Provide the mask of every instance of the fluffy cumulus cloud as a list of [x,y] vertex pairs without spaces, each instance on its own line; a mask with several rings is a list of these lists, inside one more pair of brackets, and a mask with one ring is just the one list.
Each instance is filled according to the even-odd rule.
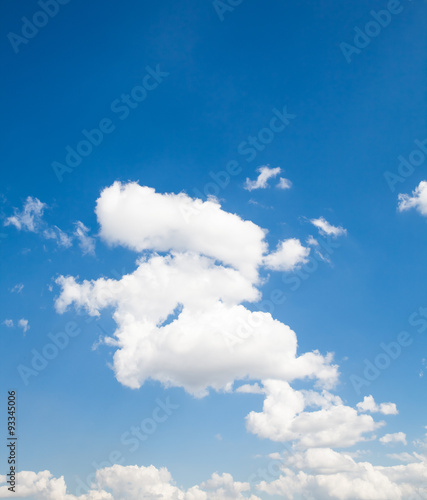
[[257,269],[266,250],[265,231],[250,221],[244,221],[238,216],[222,210],[218,202],[211,200],[204,202],[198,199],[193,199],[183,193],[175,194],[159,194],[152,188],[133,183],[123,184],[117,182],[104,190],[97,202],[96,212],[100,226],[100,235],[107,242],[113,245],[122,245],[138,252],[149,250],[164,252],[170,251],[199,253],[218,260],[237,269],[246,276],[253,278],[257,275]]
[[295,441],[297,446],[302,448],[319,447],[348,447],[367,439],[365,435],[378,429],[383,423],[377,422],[369,415],[360,415],[354,408],[344,405],[340,398],[326,391],[321,392],[313,391],[296,391],[287,382],[276,380],[268,380],[263,382],[266,395],[262,412],[251,412],[247,417],[247,430],[261,437],[276,441]]
[[[257,169],[257,171],[259,174],[256,180],[252,180],[247,178],[245,182],[244,189],[250,191],[258,189],[264,189],[268,187],[268,182],[270,179],[275,177],[281,173],[281,167],[271,168],[267,166],[263,166]],[[282,189],[286,189],[283,186]]]
[[111,467],[98,470],[96,474],[96,479],[90,491],[84,495],[76,496],[67,493],[67,488],[63,477],[56,478],[48,471],[36,473],[26,471],[18,473],[17,484],[18,482],[17,493],[8,491],[5,476],[0,476],[0,498],[16,498],[18,493],[20,498],[26,498],[38,500],[260,500],[258,496],[249,493],[250,484],[242,482],[234,481],[232,476],[226,473],[222,474],[214,473],[209,480],[186,490],[176,485],[169,471],[165,468],[129,466],[115,465]]
[[398,432],[398,433],[387,434],[382,437],[381,437],[379,441],[383,444],[397,443],[401,443],[405,445],[407,444],[406,438],[406,434],[402,432]]
[[324,217],[321,217],[317,219],[311,219],[310,221],[319,231],[319,233],[325,236],[331,236],[335,238],[339,236],[347,235],[347,230],[340,226],[334,226],[327,221]]
[[396,405],[393,403],[382,403],[379,405],[376,403],[372,395],[368,395],[370,396],[365,396],[363,401],[357,404],[357,408],[360,412],[381,413],[385,415],[397,415],[398,411]]
[[338,452],[328,448],[314,448],[292,455],[284,460],[281,476],[272,482],[263,481],[258,486],[258,490],[289,500],[295,500],[301,498],[308,500],[421,500],[427,498],[427,462],[421,459],[412,464],[385,467],[373,465],[367,462],[356,462],[350,455]]
[[[275,495],[288,500],[306,499],[313,500],[425,500],[427,493],[427,464],[425,457],[419,456],[407,465],[398,465],[385,467],[373,465],[367,462],[358,462],[348,454],[338,452],[328,448],[313,448],[308,450],[287,454],[282,460],[278,478],[270,482],[262,481],[251,488],[250,483],[235,481],[229,473],[215,473],[206,481],[186,489],[177,485],[166,468],[127,466],[116,465],[96,471],[95,480],[87,493],[77,496],[68,493],[66,484],[63,477],[56,478],[48,470],[38,473],[26,471],[18,473],[16,494],[7,490],[6,476],[0,476],[0,498],[26,498],[32,500],[240,500],[260,500],[259,494]],[[274,453],[275,463],[280,458]]]
[[326,384],[336,381],[337,369],[331,362],[331,357],[312,352],[297,356],[297,336],[288,326],[274,319],[267,313],[250,311],[240,302],[258,300],[259,292],[247,278],[236,270],[215,264],[212,259],[193,254],[179,254],[171,256],[153,256],[146,260],[141,260],[136,271],[117,280],[103,278],[78,284],[73,277],[59,278],[62,292],[56,303],[57,310],[62,313],[71,304],[84,308],[92,315],[98,315],[101,309],[110,306],[115,308],[114,318],[118,326],[114,338],[107,341],[119,347],[114,356],[114,368],[117,379],[123,384],[133,388],[140,387],[149,377],[169,386],[180,386],[198,396],[205,395],[207,387],[229,390],[235,380],[273,378],[288,380],[307,377],[319,379]]
[[295,238],[291,238],[280,242],[275,252],[272,253],[266,256],[264,260],[264,264],[267,268],[278,271],[290,271],[307,262],[310,253],[310,249],[303,246],[299,240]]
[[427,181],[421,181],[414,191],[413,190],[412,196],[407,194],[399,194],[398,200],[399,198],[398,209],[400,211],[405,211],[413,208],[415,209],[424,216],[427,216]]
[[[117,379],[129,387],[138,388],[149,378],[160,381],[167,386],[181,386],[194,395],[203,396],[209,387],[219,390],[230,390],[236,380],[274,378],[289,381],[299,378],[313,378],[328,386],[333,385],[337,377],[337,367],[331,363],[331,356],[313,352],[298,355],[296,335],[288,326],[276,320],[268,313],[252,312],[241,303],[259,301],[258,269],[263,263],[267,247],[262,229],[251,222],[224,211],[216,201],[193,200],[184,194],[158,194],[153,189],[133,183],[125,185],[116,183],[101,193],[96,210],[101,229],[101,237],[111,244],[120,244],[143,253],[134,272],[116,280],[102,278],[79,283],[72,277],[60,277],[57,282],[63,290],[56,302],[56,309],[62,313],[71,305],[85,309],[92,315],[99,315],[101,310],[108,307],[114,307],[114,318],[118,327],[113,337],[105,341],[118,348],[114,355],[114,368]],[[169,253],[161,256],[153,251]]]

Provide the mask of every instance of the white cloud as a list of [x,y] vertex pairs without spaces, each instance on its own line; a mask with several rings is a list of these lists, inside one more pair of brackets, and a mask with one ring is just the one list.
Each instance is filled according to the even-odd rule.
[[309,235],[306,241],[308,242],[306,243],[310,246],[318,247],[319,246],[319,242],[311,235]]
[[277,185],[278,188],[283,190],[290,189],[292,186],[292,182],[288,179],[281,177],[279,178],[279,182]]
[[115,182],[112,186],[104,189],[97,201],[96,213],[101,227],[100,235],[108,243],[127,247],[138,252],[149,250],[164,252],[171,251],[191,251],[206,255],[233,267],[253,279],[257,274],[257,269],[261,262],[267,246],[264,240],[265,232],[252,222],[242,220],[239,216],[224,211],[216,200],[204,201],[193,199],[183,193],[177,194],[157,194],[154,189],[133,183],[125,184]]
[[46,208],[46,204],[42,203],[39,199],[28,196],[22,210],[14,209],[14,215],[7,218],[4,223],[5,226],[11,225],[15,226],[19,230],[24,230],[32,232],[37,232],[41,224],[44,210]]
[[[356,410],[343,404],[340,398],[325,391],[321,393],[313,391],[296,391],[286,382],[275,380],[264,381],[264,388],[267,395],[264,403],[262,412],[251,412],[246,418],[248,431],[261,437],[280,442],[289,441],[297,441],[297,445],[304,448],[317,447],[348,447],[366,439],[364,435],[373,431],[380,427],[382,423],[376,423],[371,416],[358,414]],[[309,406],[321,408],[314,411],[306,411]]]
[[[267,166],[262,166],[256,170],[259,174],[256,180],[251,180],[247,177],[244,187],[245,190],[251,191],[257,189],[264,189],[268,187],[268,182],[271,178],[275,177],[282,172],[280,167],[274,168],[270,168]],[[282,189],[286,189],[283,186]],[[286,179],[283,180],[286,181]]]
[[18,321],[18,326],[23,329],[24,334],[25,333],[30,329],[29,322],[27,319],[23,319],[23,318]]
[[266,256],[264,260],[264,264],[267,268],[278,271],[290,271],[307,262],[310,253],[310,249],[303,246],[299,240],[295,238],[291,238],[280,242],[275,252]]
[[399,442],[405,445],[407,444],[406,438],[406,434],[402,432],[397,432],[399,433],[387,434],[385,435],[378,440],[383,444],[398,443],[400,443]]
[[262,481],[258,489],[271,495],[277,495],[285,499],[292,500],[296,498],[303,498],[314,500],[419,500],[427,497],[426,479],[427,475],[427,464],[424,460],[413,464],[388,467],[374,466],[368,462],[357,462],[348,454],[340,453],[327,448],[313,449],[291,455],[283,468],[283,473],[280,478],[270,483]]
[[42,233],[42,234],[45,239],[51,239],[56,241],[59,246],[66,248],[72,247],[72,238],[69,236],[58,227],[56,226],[46,228]]
[[339,236],[345,235],[347,234],[347,230],[340,226],[339,227],[331,225],[324,217],[321,217],[317,219],[311,219],[310,221],[314,226],[318,228],[320,234],[328,236],[329,235],[335,238]]
[[11,292],[14,293],[21,293],[24,287],[24,284],[20,283],[12,287]]
[[397,415],[398,411],[394,403],[382,403],[379,405],[377,405],[372,395],[368,395],[370,396],[365,396],[363,401],[358,403],[357,408],[360,412],[381,413],[385,415]]
[[75,223],[75,227],[74,236],[79,240],[79,245],[84,255],[88,254],[93,256],[95,253],[95,238],[88,236],[89,230],[80,220]]
[[[140,387],[149,377],[168,386],[181,386],[194,395],[203,396],[209,387],[219,390],[231,390],[236,380],[274,378],[290,381],[299,378],[312,378],[331,386],[337,379],[337,367],[332,364],[332,355],[323,356],[316,351],[298,355],[296,335],[288,326],[272,318],[270,314],[250,311],[241,303],[259,301],[260,293],[255,285],[258,281],[258,269],[267,246],[264,240],[264,231],[254,224],[222,210],[217,202],[194,200],[183,194],[158,194],[152,189],[132,183],[123,185],[117,183],[101,192],[96,209],[101,228],[101,237],[110,243],[121,244],[141,252],[145,250],[170,251],[169,255],[146,254],[138,260],[136,270],[118,280],[101,279],[79,283],[72,277],[61,277],[56,281],[63,289],[55,304],[61,314],[70,305],[85,309],[92,315],[99,315],[102,309],[113,307],[117,329],[109,343],[117,347],[113,365],[116,377],[122,384],[135,388]],[[182,217],[183,208],[196,210],[196,214],[187,221]]]
[[[166,468],[157,468],[152,465],[147,467],[113,465],[112,467],[101,469],[96,472],[96,478],[91,490],[86,494],[79,496],[72,495],[67,493],[67,487],[63,477],[56,478],[48,471],[36,473],[28,471],[19,472],[17,478],[19,498],[29,498],[37,500],[178,500],[260,500],[258,496],[249,494],[250,487],[249,483],[234,481],[232,476],[226,473],[222,474],[214,473],[209,480],[185,490],[176,486],[170,473]],[[0,498],[16,498],[16,493],[8,491],[5,476],[0,476]]]
[[287,380],[307,377],[320,379],[325,383],[333,383],[337,376],[336,366],[331,365],[331,356],[324,357],[315,351],[298,356],[296,335],[289,327],[271,317],[269,313],[253,312],[239,304],[244,301],[252,302],[259,299],[259,291],[236,270],[217,265],[211,259],[187,253],[170,256],[154,256],[146,260],[140,260],[137,270],[117,281],[104,279],[78,284],[73,277],[62,277],[57,281],[63,289],[56,303],[57,311],[62,312],[71,304],[84,308],[92,315],[98,315],[101,309],[111,306],[115,308],[114,318],[118,326],[115,335],[115,344],[119,347],[114,356],[114,368],[117,379],[123,384],[135,388],[140,387],[149,377],[166,385],[181,386],[191,393],[204,396],[208,387],[218,390],[230,390],[234,380],[272,378]]
[[3,323],[6,327],[10,328],[14,326],[14,323],[12,319],[5,319],[3,322]]
[[398,199],[399,201],[398,206],[398,210],[401,211],[410,210],[408,209],[414,208],[420,213],[425,216],[427,216],[427,181],[421,181],[414,191],[412,192],[412,196],[405,194],[399,194]]

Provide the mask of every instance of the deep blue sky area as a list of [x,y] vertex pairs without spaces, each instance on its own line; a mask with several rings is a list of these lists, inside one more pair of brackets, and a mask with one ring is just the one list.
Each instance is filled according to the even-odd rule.
[[[296,290],[283,273],[263,272],[262,299],[268,299],[274,289],[281,289],[287,301],[274,307],[272,315],[296,331],[300,351],[334,352],[341,373],[336,392],[352,407],[370,393],[379,401],[393,401],[400,410],[386,432],[406,431],[409,442],[424,436],[426,379],[419,376],[427,346],[426,336],[409,323],[409,315],[427,306],[426,219],[416,211],[398,212],[398,193],[411,193],[427,175],[426,77],[427,33],[426,1],[402,0],[388,23],[347,61],[342,43],[354,45],[355,28],[364,28],[376,12],[388,7],[387,0],[337,2],[329,0],[274,1],[266,3],[247,0],[221,14],[214,1],[204,0],[114,2],[71,0],[25,43],[10,42],[11,33],[21,35],[24,17],[31,20],[40,7],[36,1],[3,0],[0,18],[0,55],[3,62],[0,97],[2,170],[0,196],[2,277],[0,330],[2,398],[11,387],[19,392],[20,470],[49,470],[56,476],[64,475],[72,493],[83,480],[116,449],[123,453],[123,465],[166,466],[178,483],[188,487],[207,479],[213,471],[230,472],[236,480],[245,481],[268,455],[284,446],[246,432],[245,415],[262,409],[263,395],[210,393],[205,399],[193,398],[181,388],[164,388],[157,382],[149,382],[134,391],[118,383],[111,368],[114,347],[91,348],[100,336],[115,332],[111,309],[89,323],[87,314],[72,309],[60,316],[53,306],[60,290],[53,280],[60,275],[73,275],[81,279],[118,278],[135,270],[138,254],[122,247],[111,247],[97,237],[95,255],[83,255],[77,245],[64,249],[34,233],[2,225],[31,196],[46,204],[44,221],[70,234],[76,221],[82,221],[96,238],[99,227],[94,209],[101,191],[116,181],[135,181],[161,192],[184,192],[193,197],[216,196],[224,209],[265,228],[271,250],[280,240],[318,235],[308,220],[321,217],[347,230],[326,261],[316,260],[312,271],[304,271]],[[70,320],[82,330],[58,356],[25,386],[16,367],[31,364],[32,350],[44,347],[48,333],[61,331]],[[402,330],[408,331],[413,341],[392,365],[358,395],[350,378],[363,373],[365,359],[372,360],[381,352],[380,343],[394,341]],[[156,399],[169,397],[180,407],[135,453],[120,444],[121,435],[151,413]],[[110,130],[78,165],[57,178],[52,163],[66,164],[67,146],[75,150],[85,137],[83,131],[97,129],[106,118]],[[255,179],[259,166],[279,167],[292,184],[292,189],[244,190],[245,178]],[[248,152],[248,142],[268,128],[275,113],[295,115],[284,129],[273,133],[269,142]],[[425,157],[407,177],[389,181],[417,147],[415,141],[425,141]],[[144,81],[153,85],[142,102],[125,105],[117,103]],[[240,168],[221,187],[214,181],[232,160]],[[380,444],[372,443],[372,462],[389,463]],[[30,329],[25,333],[15,326],[20,318],[28,318]],[[20,282],[25,286],[20,293],[10,291]],[[6,466],[1,450],[0,475]],[[2,323],[7,319],[15,321],[12,329]],[[1,405],[0,426],[6,425]],[[144,79],[155,71],[159,77]]]

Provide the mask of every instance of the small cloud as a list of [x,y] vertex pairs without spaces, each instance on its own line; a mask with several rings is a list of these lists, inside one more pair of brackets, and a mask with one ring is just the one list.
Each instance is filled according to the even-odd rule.
[[14,326],[14,323],[12,319],[5,319],[3,322],[3,323],[6,327],[10,328]]
[[399,433],[387,434],[385,435],[378,440],[384,445],[388,444],[393,443],[399,443],[399,442],[405,445],[407,444],[406,438],[406,434],[402,432],[397,432]]
[[357,406],[358,411],[360,412],[381,413],[385,415],[397,415],[398,411],[395,403],[382,403],[379,405],[376,403],[372,395],[368,395],[370,396],[365,396],[363,401],[358,403]]
[[257,169],[257,171],[259,174],[256,180],[251,180],[247,177],[244,187],[245,190],[251,191],[257,189],[264,189],[268,187],[268,180],[275,177],[282,172],[281,171],[280,167],[274,168],[270,168],[267,166],[263,166]]
[[78,221],[75,224],[76,228],[75,229],[74,236],[78,239],[79,243],[79,247],[80,247],[84,255],[88,254],[93,256],[95,253],[95,238],[88,236],[89,230],[82,222]]
[[22,210],[14,209],[14,215],[7,218],[4,223],[5,226],[13,225],[19,230],[34,232],[37,232],[42,221],[43,212],[46,207],[46,204],[42,203],[39,199],[28,196]]
[[310,221],[314,226],[318,228],[320,234],[328,236],[336,237],[347,234],[347,230],[340,226],[339,227],[331,225],[324,217],[321,217],[317,219],[311,219]]
[[223,439],[222,435],[218,433],[218,434],[215,435],[215,439],[219,440],[217,441],[222,441]]
[[412,196],[405,194],[399,194],[398,199],[399,200],[398,207],[398,211],[402,212],[410,209],[415,208],[422,216],[427,216],[427,181],[421,181],[414,191],[412,192]]
[[275,252],[268,255],[264,258],[264,266],[270,269],[278,271],[290,271],[307,262],[310,253],[310,249],[303,246],[299,240],[295,238],[291,238],[280,242]]
[[12,289],[10,291],[13,293],[21,293],[24,287],[25,286],[21,283],[19,283],[12,287]]
[[26,333],[30,328],[29,323],[27,319],[20,319],[18,322],[18,326],[23,329],[23,332]]
[[289,189],[292,187],[292,182],[288,179],[280,177],[279,179],[279,183],[276,186],[277,188],[282,189],[284,190]]
[[309,235],[306,241],[309,246],[319,247],[319,242],[311,235]]

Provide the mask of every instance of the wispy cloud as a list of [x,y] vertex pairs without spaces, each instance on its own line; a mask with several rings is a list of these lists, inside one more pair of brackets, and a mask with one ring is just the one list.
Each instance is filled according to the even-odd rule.
[[89,230],[80,220],[75,223],[75,227],[74,236],[79,240],[79,245],[84,255],[86,254],[95,255],[95,238],[88,236]]
[[310,221],[314,226],[318,228],[319,232],[323,235],[335,237],[341,236],[347,234],[347,230],[340,226],[334,226],[327,221],[324,217],[321,217],[317,219],[311,219]]

